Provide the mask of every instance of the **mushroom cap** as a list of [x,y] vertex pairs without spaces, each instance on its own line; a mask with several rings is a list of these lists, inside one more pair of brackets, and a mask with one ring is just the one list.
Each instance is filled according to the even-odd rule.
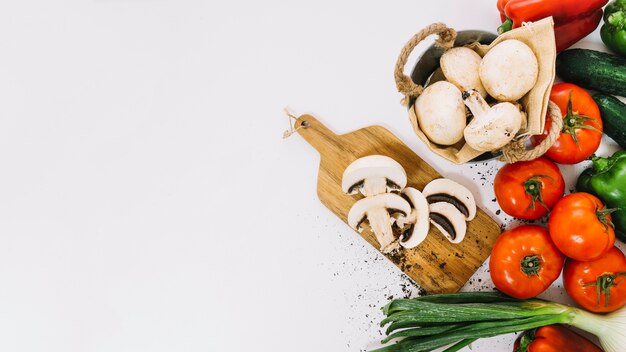
[[494,105],[480,116],[475,116],[465,129],[464,132],[465,141],[469,146],[478,151],[492,151],[500,149],[511,141],[520,129],[522,121],[522,114],[516,106],[507,102]]
[[411,187],[407,187],[402,191],[401,196],[406,199],[407,199],[412,208],[411,213],[409,217],[412,223],[410,230],[402,239],[400,243],[404,248],[413,248],[415,247],[425,240],[428,234],[430,226],[429,215],[429,205],[424,195],[418,190]]
[[464,216],[467,221],[471,220],[475,217],[477,209],[474,197],[470,190],[455,181],[445,178],[439,178],[428,183],[423,190],[423,194],[429,203],[444,202],[448,202],[457,208]]
[[[405,216],[409,215],[411,211],[411,205],[403,198],[400,195],[392,193],[381,194],[364,198],[357,201],[351,208],[348,214],[348,222],[349,226],[356,230],[360,229],[361,225],[367,217],[369,212],[374,209],[385,209],[389,211],[389,213],[400,212]],[[389,217],[389,224],[391,224],[391,217]]]
[[449,82],[445,81],[438,81],[424,89],[423,93],[418,97],[414,106],[414,110],[420,127],[429,140],[440,145],[451,145],[460,141],[463,137],[463,131],[466,126],[466,115],[461,92],[456,86]]
[[429,205],[431,223],[440,230],[441,233],[453,244],[459,243],[463,240],[466,233],[467,226],[464,215],[454,206],[452,204],[445,202],[436,202]]
[[[403,167],[396,161],[389,157],[381,155],[372,155],[360,158],[351,163],[345,170],[342,177],[342,191],[347,194],[355,194],[362,190],[365,179],[379,179],[382,186],[379,193],[391,191],[400,191],[406,186],[407,180],[407,176]],[[373,194],[363,194],[368,196]]]
[[482,58],[474,51],[466,47],[455,47],[446,51],[442,56],[440,60],[440,65],[444,75],[448,81],[456,86],[462,91],[467,91],[471,89],[477,90],[483,97],[487,97],[487,92],[483,86],[479,74],[479,69]]
[[489,50],[480,63],[479,72],[480,79],[484,87],[489,94],[499,101],[516,101],[520,99],[532,89],[537,81],[539,69],[537,58],[531,48],[523,42],[514,39],[510,39],[501,42]]

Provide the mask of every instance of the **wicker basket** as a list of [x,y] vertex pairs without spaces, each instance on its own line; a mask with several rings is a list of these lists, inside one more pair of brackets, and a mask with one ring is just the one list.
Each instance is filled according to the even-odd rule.
[[[405,95],[403,102],[408,106],[409,118],[416,135],[435,153],[454,163],[460,164],[479,159],[484,159],[499,155],[500,159],[510,163],[534,159],[544,154],[557,139],[562,127],[562,118],[559,108],[549,101],[549,94],[554,80],[555,72],[554,64],[556,56],[552,18],[548,18],[508,32],[498,37],[485,32],[475,31],[463,31],[458,33],[441,22],[426,27],[412,37],[402,49],[395,67],[395,78],[398,91]],[[500,150],[495,150],[485,155],[480,151],[474,150],[462,140],[453,146],[443,146],[430,142],[420,127],[414,109],[414,102],[421,93],[439,66],[439,59],[445,50],[458,46],[466,46],[474,50],[482,57],[495,45],[506,39],[516,39],[528,44],[537,57],[539,64],[539,74],[536,85],[519,101],[527,115],[527,127],[523,130],[507,145]],[[408,58],[417,45],[430,35],[438,35],[435,45],[424,52],[410,77],[403,73]],[[543,133],[546,115],[552,119],[552,126],[546,139],[534,147],[530,145],[530,136]]]

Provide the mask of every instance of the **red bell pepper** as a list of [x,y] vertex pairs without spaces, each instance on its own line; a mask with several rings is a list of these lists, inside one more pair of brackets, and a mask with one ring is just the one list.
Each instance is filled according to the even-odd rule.
[[513,352],[602,352],[602,350],[590,341],[582,336],[560,325],[551,325],[538,328],[521,335],[515,343]]
[[500,12],[501,18],[504,23],[499,27],[498,32],[502,33],[511,29],[520,27],[523,22],[530,22],[539,20],[547,17],[552,16],[555,23],[555,35],[557,52],[561,52],[589,34],[595,30],[599,24],[603,14],[602,7],[607,4],[609,0],[498,0],[497,7]]

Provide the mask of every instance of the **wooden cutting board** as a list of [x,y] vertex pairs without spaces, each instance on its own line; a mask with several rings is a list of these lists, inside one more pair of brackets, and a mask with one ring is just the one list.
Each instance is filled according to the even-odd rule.
[[[312,116],[303,114],[295,122],[294,126],[299,134],[321,154],[317,190],[320,201],[347,224],[347,215],[352,205],[363,196],[359,195],[351,196],[344,194],[341,188],[341,178],[346,167],[352,162],[360,157],[376,154],[389,156],[397,161],[405,168],[408,178],[408,186],[422,190],[427,183],[442,176],[390,132],[381,126],[372,126],[338,136]],[[489,256],[494,243],[501,232],[500,226],[479,208],[475,219],[468,223],[466,238],[460,244],[452,244],[432,225],[427,239],[416,248],[397,251],[394,255],[385,255],[404,272],[429,293],[446,293],[458,291]],[[359,234],[373,246],[378,249],[379,245],[373,233],[367,229]]]

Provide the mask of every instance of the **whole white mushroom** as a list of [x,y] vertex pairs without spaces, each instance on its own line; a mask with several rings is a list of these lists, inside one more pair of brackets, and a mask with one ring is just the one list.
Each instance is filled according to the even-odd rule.
[[414,107],[419,125],[430,141],[442,145],[451,145],[456,143],[463,138],[463,131],[466,126],[466,120],[465,107],[462,98],[462,93],[456,86],[446,81],[439,81],[425,88],[422,94],[418,97]]
[[507,102],[503,102],[490,107],[477,91],[465,92],[463,96],[466,104],[472,113],[474,117],[465,129],[464,133],[465,141],[469,146],[478,151],[494,151],[499,149],[510,142],[515,136],[521,127],[522,119],[520,110],[514,104]]
[[481,82],[488,93],[490,95],[499,101],[506,101],[510,102],[518,100],[528,93],[534,86],[538,77],[539,68],[537,59],[531,48],[524,43],[518,40],[511,39],[503,41],[492,48],[489,51],[483,58],[479,68],[479,74]]
[[483,98],[487,96],[487,92],[483,86],[479,76],[479,69],[482,58],[474,51],[465,47],[456,47],[448,50],[443,54],[440,60],[440,66],[447,80],[456,86],[462,91],[467,91],[473,89],[477,90]]

